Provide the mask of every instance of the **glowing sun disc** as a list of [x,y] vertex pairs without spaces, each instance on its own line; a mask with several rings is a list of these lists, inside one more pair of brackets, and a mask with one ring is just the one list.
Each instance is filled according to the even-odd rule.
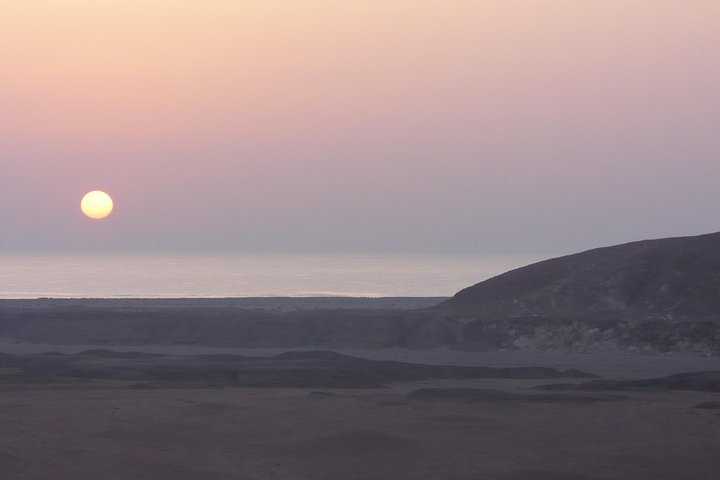
[[106,217],[113,211],[113,202],[110,196],[106,192],[96,190],[86,193],[81,201],[81,211],[88,217],[94,219],[101,219]]

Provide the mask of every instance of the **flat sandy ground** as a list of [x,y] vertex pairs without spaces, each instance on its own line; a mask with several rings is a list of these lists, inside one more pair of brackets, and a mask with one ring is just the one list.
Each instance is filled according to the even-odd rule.
[[[416,350],[399,348],[375,349],[347,348],[332,348],[337,352],[361,358],[376,360],[389,360],[430,365],[476,365],[494,367],[514,367],[537,366],[563,369],[574,368],[609,378],[645,378],[666,376],[679,373],[710,370],[720,370],[720,356],[709,356],[681,353],[655,354],[643,354],[623,352],[598,352],[586,353],[532,350],[483,351],[476,352],[445,349]],[[289,351],[310,351],[319,349],[311,347],[290,349],[286,348],[227,348],[192,346],[143,345],[124,346],[120,345],[102,346],[90,344],[75,345],[8,342],[0,338],[0,353],[15,354],[35,354],[47,352],[61,352],[69,354],[100,348],[105,348],[120,352],[140,352],[176,355],[230,354],[257,357],[270,356]]]
[[[43,383],[0,381],[0,480],[28,479],[33,480],[374,480],[646,480],[720,480],[720,393],[689,391],[605,391],[600,394],[625,397],[611,401],[538,401],[536,396],[554,394],[529,388],[559,380],[480,379],[419,381],[393,384],[381,389],[259,388],[147,385],[117,380],[70,381],[50,378]],[[440,349],[421,351],[394,349],[364,350],[346,348],[338,351],[360,357],[437,365],[536,366],[579,369],[609,378],[642,378],[705,370],[720,370],[720,358],[691,355],[641,355],[615,352],[577,353],[525,351],[467,352]],[[0,340],[0,353],[29,354],[56,351],[68,353],[100,348],[186,355],[230,353],[257,356],[272,355],[289,349],[216,348],[178,345],[111,345],[31,344],[9,337]],[[441,399],[419,398],[408,394],[425,387],[473,387],[533,396],[521,401],[488,398],[472,401],[451,395]],[[226,300],[234,307],[290,311],[307,308],[345,308],[347,300],[244,300]],[[410,308],[409,299],[353,300],[353,308],[372,308],[381,300],[384,308]],[[19,369],[7,366],[0,376],[12,377]],[[202,306],[203,300],[188,300],[189,307]],[[707,401],[716,408],[694,408]],[[121,301],[132,307],[136,301]]]
[[320,389],[325,395],[309,389],[257,389],[237,388],[133,389],[122,383],[97,382],[86,385],[6,385],[0,388],[0,478],[61,480],[110,479],[212,479],[376,479],[541,480],[594,479],[720,479],[720,410],[692,408],[702,402],[718,402],[720,394],[697,392],[618,392],[628,398],[616,401],[583,403],[462,401],[457,399],[433,400],[409,398],[406,393],[428,386],[472,386],[529,394],[528,387],[549,381],[485,379],[401,383],[385,389],[361,390]]

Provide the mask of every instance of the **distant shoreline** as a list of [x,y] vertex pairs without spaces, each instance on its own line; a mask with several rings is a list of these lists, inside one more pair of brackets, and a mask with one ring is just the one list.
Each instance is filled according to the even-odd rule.
[[240,254],[153,254],[141,255],[119,254],[61,254],[53,255],[0,253],[0,298],[31,299],[42,297],[73,298],[214,298],[275,297],[439,297],[450,296],[467,286],[502,273],[549,257],[545,255],[505,254]]

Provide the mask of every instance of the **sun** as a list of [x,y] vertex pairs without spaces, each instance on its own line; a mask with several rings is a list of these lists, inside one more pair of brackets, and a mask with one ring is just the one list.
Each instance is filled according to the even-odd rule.
[[111,197],[106,192],[96,190],[86,193],[81,201],[81,211],[88,217],[94,219],[102,219],[108,216],[113,211],[113,202]]

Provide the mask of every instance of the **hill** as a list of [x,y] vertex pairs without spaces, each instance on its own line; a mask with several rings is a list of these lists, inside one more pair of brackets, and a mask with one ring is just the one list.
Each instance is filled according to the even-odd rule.
[[620,350],[662,352],[677,351],[716,354],[720,351],[720,232],[698,236],[639,241],[551,259],[513,270],[462,290],[449,300],[441,303],[436,309],[462,325],[457,337],[462,348],[513,348],[591,350]]
[[443,304],[443,308],[471,312],[474,316],[491,318],[591,316],[595,317],[659,319],[673,321],[716,320],[720,315],[720,232],[699,236],[640,241],[616,246],[595,249],[580,253],[551,259],[511,271],[464,289]]

